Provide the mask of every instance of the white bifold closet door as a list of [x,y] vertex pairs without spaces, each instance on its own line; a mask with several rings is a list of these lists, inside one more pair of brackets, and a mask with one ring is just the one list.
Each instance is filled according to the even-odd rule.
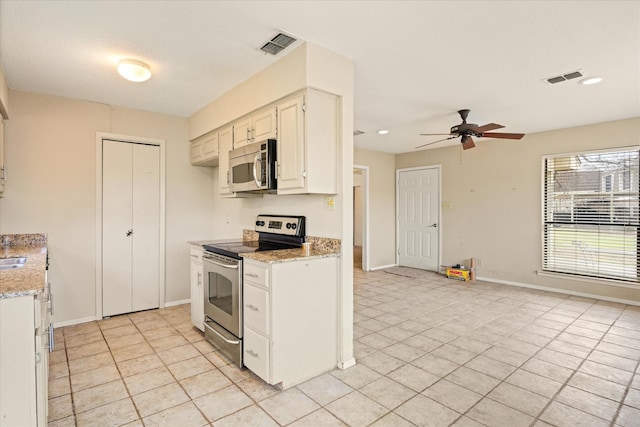
[[102,267],[103,317],[155,308],[159,307],[160,223],[160,146],[103,140],[103,180]]

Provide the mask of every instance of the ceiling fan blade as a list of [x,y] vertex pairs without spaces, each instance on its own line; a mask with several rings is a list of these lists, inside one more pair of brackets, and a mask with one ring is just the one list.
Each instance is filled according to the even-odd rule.
[[429,136],[446,135],[454,135],[450,133],[422,133],[420,135],[425,136]]
[[448,138],[446,138],[435,141],[425,144],[415,147],[415,149],[421,148],[427,146],[441,142],[447,140],[448,140],[459,137],[456,135],[455,135]]
[[496,138],[503,139],[520,139],[526,134],[516,133],[500,133],[482,132],[482,137]]
[[477,132],[481,133],[487,131],[503,128],[506,126],[494,123],[490,123],[482,126],[480,126],[474,129],[475,132]]
[[471,136],[466,135],[462,137],[462,146],[463,150],[466,150],[475,147],[474,141],[473,140]]

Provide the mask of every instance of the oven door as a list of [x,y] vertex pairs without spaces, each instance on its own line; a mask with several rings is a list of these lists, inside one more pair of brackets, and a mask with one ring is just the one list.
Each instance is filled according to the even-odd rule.
[[206,252],[203,256],[204,278],[205,315],[238,338],[242,338],[242,291],[241,287],[242,269],[242,264],[240,260],[215,255]]

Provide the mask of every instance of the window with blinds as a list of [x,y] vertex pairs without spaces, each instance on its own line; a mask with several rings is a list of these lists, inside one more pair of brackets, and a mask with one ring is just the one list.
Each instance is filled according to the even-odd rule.
[[640,224],[639,199],[639,166],[640,148],[612,151],[550,156],[544,158],[543,243],[543,270],[591,277],[622,280],[639,283],[639,236],[638,231]]

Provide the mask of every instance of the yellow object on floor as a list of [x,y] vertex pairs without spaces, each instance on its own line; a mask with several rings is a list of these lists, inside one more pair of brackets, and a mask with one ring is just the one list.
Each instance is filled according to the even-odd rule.
[[459,280],[468,281],[470,280],[470,270],[450,267],[447,267],[446,272],[447,277],[450,278]]

